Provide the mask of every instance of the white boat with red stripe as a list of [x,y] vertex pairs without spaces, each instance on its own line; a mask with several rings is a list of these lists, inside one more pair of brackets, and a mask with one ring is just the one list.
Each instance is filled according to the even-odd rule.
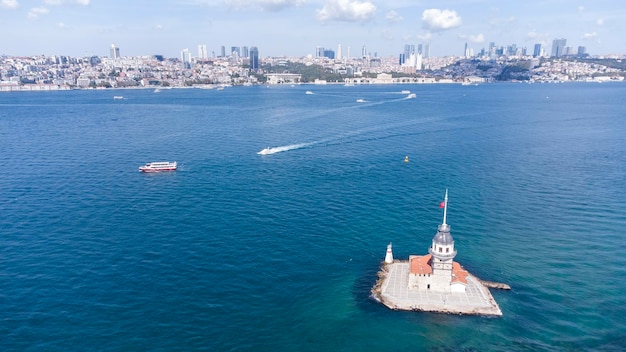
[[144,165],[139,167],[139,171],[142,172],[152,172],[169,171],[173,171],[177,169],[177,161],[171,162],[165,161],[167,162],[150,162]]

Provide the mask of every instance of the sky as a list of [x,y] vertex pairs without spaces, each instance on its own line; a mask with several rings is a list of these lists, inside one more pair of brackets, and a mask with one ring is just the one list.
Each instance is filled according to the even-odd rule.
[[553,39],[565,38],[570,47],[585,46],[590,55],[626,54],[626,3],[622,0],[531,0],[521,1],[487,0],[448,0],[432,1],[410,0],[93,0],[0,0],[0,55],[19,56],[49,55],[88,56],[108,56],[112,44],[119,48],[121,56],[163,55],[167,57],[179,57],[182,50],[186,48],[196,57],[199,44],[206,44],[209,55],[220,55],[223,45],[228,55],[231,47],[256,46],[261,57],[278,56],[301,57],[314,54],[318,46],[337,52],[340,44],[342,56],[360,56],[364,45],[369,55],[381,57],[397,56],[404,51],[405,44],[429,44],[431,56],[463,56],[465,43],[477,53],[492,42],[499,46],[526,47],[531,54],[535,43],[542,43],[549,54]]

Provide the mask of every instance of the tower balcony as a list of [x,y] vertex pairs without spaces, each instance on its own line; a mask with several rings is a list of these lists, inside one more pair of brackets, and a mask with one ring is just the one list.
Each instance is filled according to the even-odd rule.
[[456,250],[450,253],[443,253],[434,251],[433,248],[430,248],[429,251],[430,254],[434,257],[438,259],[443,261],[447,260],[451,260],[456,256],[457,252]]

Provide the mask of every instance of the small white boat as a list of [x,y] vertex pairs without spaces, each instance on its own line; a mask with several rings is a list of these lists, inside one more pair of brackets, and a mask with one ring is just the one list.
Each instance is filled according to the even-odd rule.
[[363,99],[362,99],[357,99],[356,102],[361,103],[363,103],[367,101]]
[[403,90],[402,89],[401,94],[409,94],[412,93],[408,90]]
[[312,91],[306,91],[306,93],[304,94],[311,95],[314,93]]
[[407,98],[412,99],[412,98],[416,98],[416,94],[414,93],[412,93],[408,95]]
[[113,99],[116,100],[121,100],[125,98],[122,96],[114,96]]
[[261,150],[262,151],[257,152],[258,155],[265,155],[272,154],[272,149],[269,147],[266,148]]
[[142,172],[150,172],[169,171],[173,171],[177,169],[177,162],[175,161],[173,162],[150,162],[144,165],[139,167],[139,171]]

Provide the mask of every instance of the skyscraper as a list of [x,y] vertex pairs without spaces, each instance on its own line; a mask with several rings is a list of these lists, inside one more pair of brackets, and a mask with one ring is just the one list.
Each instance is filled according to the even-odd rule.
[[338,44],[338,46],[336,58],[339,60],[343,59],[342,58],[342,51],[341,44]]
[[183,67],[187,69],[191,68],[191,54],[189,50],[189,49],[186,48],[181,51],[181,60],[183,64]]
[[199,45],[198,46],[198,58],[201,59],[206,59],[208,58],[208,54],[206,45],[205,44],[201,44]]
[[243,46],[241,50],[241,56],[244,58],[249,58],[249,48],[247,46]]
[[558,57],[556,58],[563,56],[565,53],[566,41],[567,40],[563,38],[561,39],[554,39],[553,41],[551,53],[551,57]]
[[253,46],[254,47],[251,47],[249,51],[250,57],[250,70],[257,71],[259,68],[259,64],[258,59],[259,59],[258,55],[259,55],[257,47]]
[[118,48],[113,44],[112,43],[110,50],[110,57],[114,59],[119,59],[120,57],[120,53],[119,48]]
[[225,46],[221,46],[221,55],[219,56],[224,57],[226,56],[225,50]]
[[533,57],[537,57],[541,56],[541,51],[542,45],[539,43],[538,43],[534,45]]

